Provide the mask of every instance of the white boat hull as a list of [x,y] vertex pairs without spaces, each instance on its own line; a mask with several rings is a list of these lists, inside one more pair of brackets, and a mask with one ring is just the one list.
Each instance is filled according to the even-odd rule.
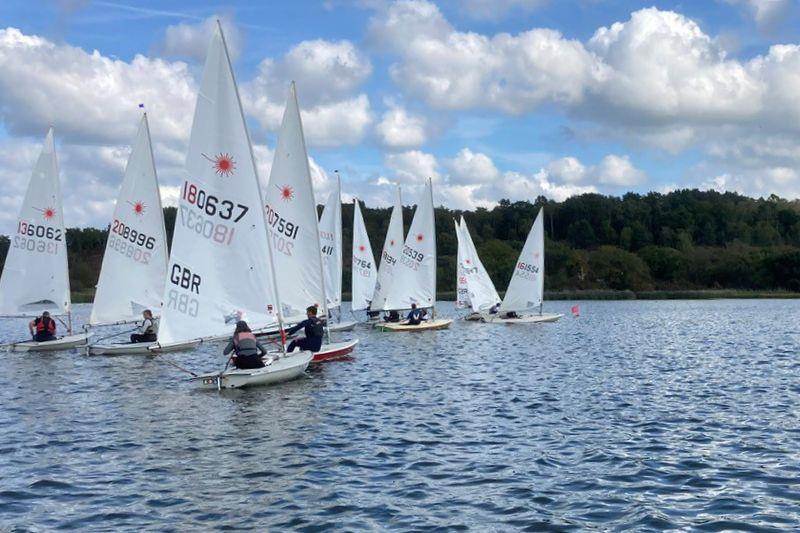
[[16,352],[36,352],[64,350],[86,345],[91,334],[82,334],[65,336],[52,341],[41,342],[31,341],[26,341],[14,343],[8,345],[8,350]]
[[166,353],[190,350],[196,348],[202,343],[217,342],[224,339],[220,338],[209,338],[207,339],[195,339],[188,341],[161,344],[157,342],[148,345],[147,350],[151,353]]
[[266,367],[255,369],[237,369],[227,370],[222,373],[208,373],[196,376],[191,379],[197,382],[201,389],[213,390],[237,388],[270,385],[295,379],[302,375],[313,358],[313,354],[308,351],[297,352],[270,359]]
[[446,329],[452,323],[452,319],[437,319],[433,320],[427,320],[418,325],[410,325],[405,322],[389,323],[378,323],[375,327],[382,331],[392,331],[396,332],[407,331],[422,331]]
[[352,331],[358,322],[352,321],[343,321],[341,322],[333,323],[328,326],[329,331],[334,332],[339,332]]
[[537,314],[533,315],[524,315],[514,318],[502,318],[495,315],[484,315],[484,321],[488,323],[501,324],[519,324],[542,323],[555,322],[565,315],[562,314]]
[[105,344],[98,344],[87,346],[87,352],[90,355],[108,355],[106,356],[163,353],[182,351],[193,349],[201,344],[201,340],[197,340],[186,343],[182,343],[174,345],[167,345],[160,348],[157,342]]

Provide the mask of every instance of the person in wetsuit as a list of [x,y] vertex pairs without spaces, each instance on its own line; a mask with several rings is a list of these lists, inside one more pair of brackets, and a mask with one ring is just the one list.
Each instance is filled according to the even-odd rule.
[[138,333],[132,334],[130,338],[131,343],[154,342],[157,340],[157,325],[153,317],[151,310],[147,309],[142,312],[143,320],[139,328]]
[[388,314],[384,316],[384,321],[387,322],[398,322],[400,321],[400,317],[398,311],[394,310],[390,310]]
[[322,345],[324,330],[323,324],[317,317],[317,310],[316,306],[311,306],[307,308],[307,319],[286,330],[286,335],[291,335],[303,328],[306,337],[292,341],[287,348],[287,352],[291,352],[296,348],[303,350],[309,350],[313,352],[318,352]]
[[56,322],[51,318],[48,311],[44,311],[41,316],[36,318],[29,323],[29,331],[34,341],[39,342],[44,342],[56,340]]
[[416,304],[412,302],[411,306],[411,310],[407,316],[407,325],[417,325],[421,324],[424,315],[422,311],[418,309]]
[[223,351],[223,355],[227,355],[233,351],[235,355],[231,356],[231,360],[236,368],[243,369],[249,369],[265,367],[262,357],[266,354],[266,350],[258,341],[245,321],[238,321],[233,336]]

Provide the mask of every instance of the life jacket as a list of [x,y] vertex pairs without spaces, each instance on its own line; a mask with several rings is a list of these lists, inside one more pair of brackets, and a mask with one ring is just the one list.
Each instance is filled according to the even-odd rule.
[[36,332],[41,333],[46,332],[50,334],[55,334],[56,330],[56,325],[55,321],[49,318],[42,317],[38,317],[35,321]]
[[256,336],[251,332],[240,332],[235,334],[233,338],[234,348],[238,348],[242,340],[251,340],[256,343]]
[[150,319],[145,319],[142,324],[143,328],[145,323],[146,322],[150,322],[148,326],[143,332],[144,335],[155,335],[157,332],[154,324],[154,320]]

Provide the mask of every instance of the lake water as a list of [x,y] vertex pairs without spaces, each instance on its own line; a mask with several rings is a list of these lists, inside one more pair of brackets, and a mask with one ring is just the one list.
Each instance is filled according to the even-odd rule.
[[[544,310],[568,314],[559,323],[519,327],[455,322],[448,331],[409,334],[376,332],[364,327],[351,333],[362,339],[351,361],[326,363],[299,380],[274,387],[222,392],[197,392],[178,370],[152,357],[88,357],[77,351],[48,354],[2,354],[0,361],[0,528],[105,530],[246,528],[267,529],[427,529],[522,530],[600,528],[798,529],[800,515],[800,301],[627,301],[623,302],[581,302],[581,318],[569,317],[570,302],[549,302]],[[213,370],[225,363],[216,346],[207,347],[171,358],[194,370]],[[25,332],[24,320],[4,320],[0,332],[6,342]],[[440,304],[441,315],[455,316],[451,303]],[[88,316],[88,306],[76,306],[79,317]]]

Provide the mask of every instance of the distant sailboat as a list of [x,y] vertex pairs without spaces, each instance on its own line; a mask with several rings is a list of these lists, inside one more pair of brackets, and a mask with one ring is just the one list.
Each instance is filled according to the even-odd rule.
[[[336,172],[336,187],[330,194],[321,214],[319,222],[319,231],[325,288],[328,312],[327,326],[329,331],[351,331],[355,325],[355,321],[341,321],[343,253],[342,248],[341,183],[338,172]],[[337,320],[333,321],[334,315],[338,315]]]
[[[236,320],[246,320],[252,325],[274,324],[278,321],[276,292],[259,180],[239,96],[221,27],[218,23],[210,44],[200,86],[187,155],[185,180],[182,184],[165,291],[158,345],[162,350],[189,345],[206,338],[218,339],[232,336]],[[228,388],[267,384],[294,378],[302,374],[313,356],[307,351],[269,357],[264,368],[250,369],[234,369],[194,376],[204,388]]]
[[482,320],[482,313],[487,313],[501,301],[493,283],[479,257],[463,216],[460,221],[455,223],[458,245],[457,268],[457,282],[458,294],[457,307],[470,309],[472,313],[465,318],[469,320]]
[[[127,165],[113,215],[98,283],[89,322],[91,326],[126,324],[141,320],[141,311],[147,309],[160,310],[167,269],[167,246],[162,207],[147,118],[144,113]],[[154,343],[138,343],[123,342],[91,345],[87,348],[90,354],[115,354],[148,353],[148,346]]]
[[49,128],[42,150],[34,168],[18,219],[17,231],[10,237],[11,241],[0,281],[0,315],[18,317],[36,317],[46,310],[55,315],[67,315],[67,335],[56,340],[43,342],[26,341],[9,344],[7,348],[13,351],[48,351],[72,348],[86,343],[88,334],[72,335],[71,302],[65,231],[57,162],[52,128]]
[[352,298],[351,311],[357,311],[364,310],[369,308],[374,295],[377,278],[377,270],[369,238],[366,229],[358,200],[354,201],[354,214],[352,248],[352,281],[351,286]]
[[432,317],[420,325],[410,325],[402,322],[396,323],[382,323],[378,326],[385,331],[395,331],[441,329],[448,327],[453,320],[435,318],[436,285],[436,242],[434,213],[432,191],[432,181],[429,179],[424,188],[401,253],[393,272],[393,276],[387,297],[383,305],[383,310],[401,310],[410,309],[413,303],[420,309],[431,309]]
[[403,211],[400,188],[398,187],[394,206],[392,210],[380,259],[374,295],[371,301],[370,308],[374,312],[383,309],[393,278],[394,271],[401,252],[404,241],[403,224]]
[[[327,316],[328,301],[322,257],[322,249],[316,206],[295,86],[292,82],[278,137],[277,144],[265,196],[268,229],[274,253],[275,270],[283,317],[289,322],[298,322],[305,319],[306,307],[317,305],[321,316]],[[314,363],[344,356],[351,352],[358,341],[332,343],[328,332],[328,342],[314,356]]]
[[[540,209],[527,238],[517,262],[504,298],[496,315],[484,315],[484,319],[488,322],[501,323],[522,323],[553,322],[561,318],[563,314],[542,314],[544,279],[544,240],[543,209]],[[538,313],[530,313],[538,308]]]

